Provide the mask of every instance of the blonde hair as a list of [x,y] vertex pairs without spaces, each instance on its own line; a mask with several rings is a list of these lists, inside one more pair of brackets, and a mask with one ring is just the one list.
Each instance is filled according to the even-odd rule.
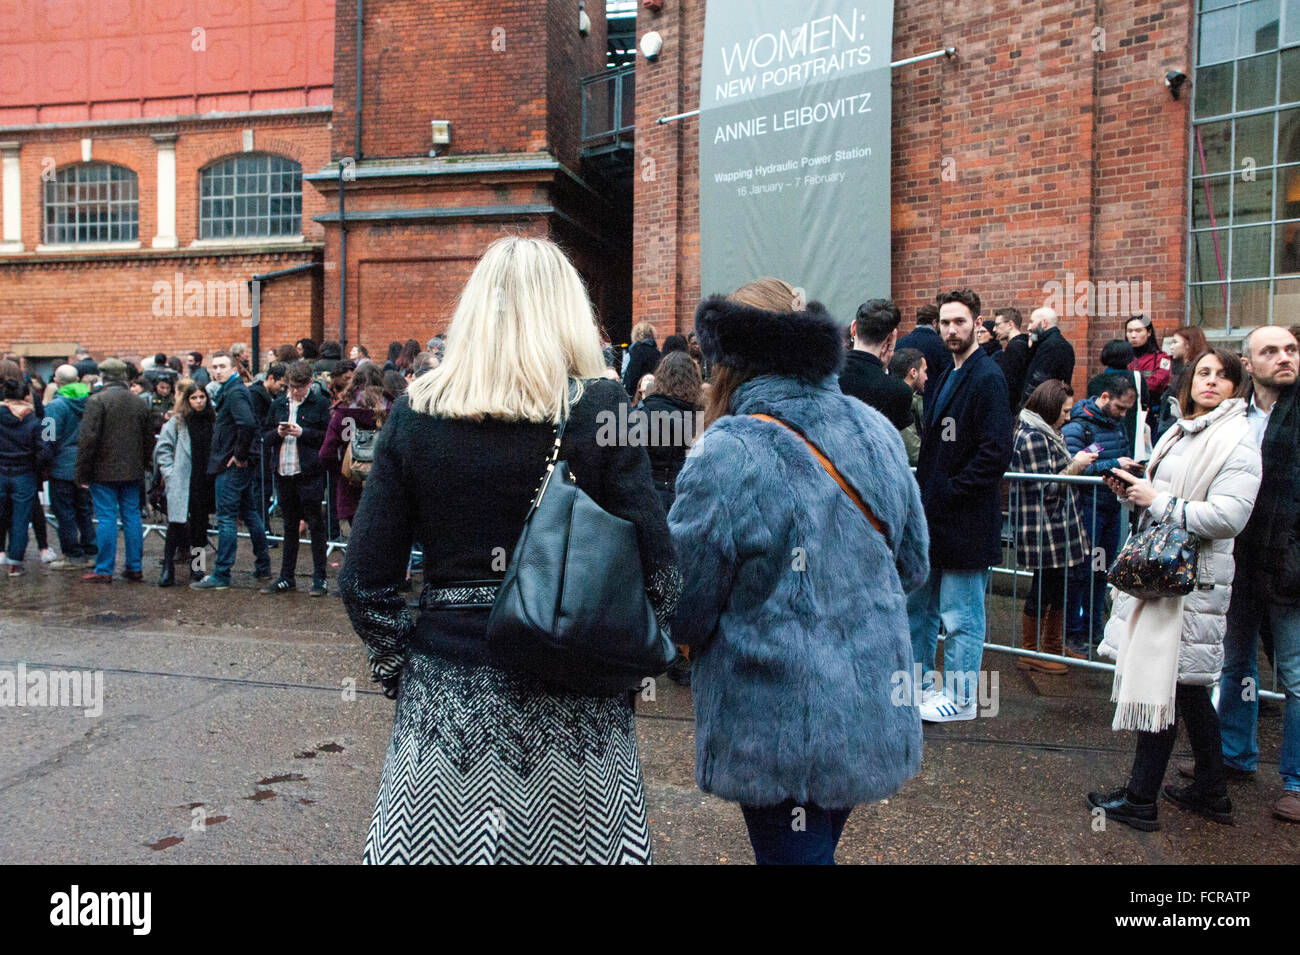
[[632,331],[632,338],[633,342],[645,340],[653,340],[655,331],[654,324],[646,320],[636,323]]
[[568,378],[600,378],[605,366],[593,310],[581,278],[559,247],[547,239],[512,236],[493,241],[478,263],[461,294],[447,334],[443,363],[412,381],[407,393],[411,409],[424,414],[478,420],[489,415],[500,419],[557,422],[569,409]]

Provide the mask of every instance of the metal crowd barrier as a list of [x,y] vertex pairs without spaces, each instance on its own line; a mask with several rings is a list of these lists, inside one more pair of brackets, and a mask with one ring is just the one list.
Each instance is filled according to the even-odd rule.
[[[1114,664],[1097,659],[1096,648],[1104,635],[1095,630],[1095,595],[1091,586],[1082,605],[1086,621],[1084,631],[1088,647],[1086,659],[1067,656],[1064,652],[1068,639],[1068,619],[1062,613],[1061,653],[1046,652],[1042,642],[1044,594],[1036,601],[1038,638],[1034,650],[1022,647],[1021,603],[1027,595],[1038,568],[1019,568],[1018,512],[1025,495],[1037,493],[1042,501],[1049,483],[1069,484],[1075,491],[1077,512],[1084,521],[1084,495],[1091,496],[1091,513],[1096,515],[1096,504],[1104,495],[1113,496],[1100,477],[1068,476],[1007,472],[1003,480],[1002,551],[1005,562],[993,568],[985,594],[986,610],[986,635],[983,649],[1019,656],[1049,660],[1077,668],[1114,672]],[[990,605],[1009,596],[1010,626],[996,628],[998,635],[1006,634],[1007,642],[992,639],[995,628],[991,622],[999,608]],[[325,481],[324,518],[327,535],[333,519],[334,475],[326,470]],[[1123,502],[1119,519],[1118,552],[1128,537],[1132,514],[1131,504]],[[1283,699],[1275,663],[1271,672],[1271,689],[1259,689],[1259,699]],[[1064,573],[1060,605],[1070,608],[1070,573]],[[337,551],[346,551],[346,540],[327,538],[327,558]],[[264,457],[259,457],[263,493],[259,500],[265,500],[265,482],[274,480],[267,471]],[[144,533],[165,536],[166,524],[144,523]],[[1084,529],[1088,548],[1087,561],[1091,563],[1095,547],[1089,527]],[[279,504],[273,491],[265,521]],[[267,532],[268,541],[284,542],[283,536]],[[1106,567],[1112,564],[1115,554],[1104,554]],[[48,503],[48,489],[42,489],[42,503]],[[47,519],[57,528],[57,522],[47,510]],[[239,530],[238,537],[249,538],[247,530]],[[217,535],[217,529],[209,528],[209,535]],[[1114,589],[1106,586],[1108,597]]]

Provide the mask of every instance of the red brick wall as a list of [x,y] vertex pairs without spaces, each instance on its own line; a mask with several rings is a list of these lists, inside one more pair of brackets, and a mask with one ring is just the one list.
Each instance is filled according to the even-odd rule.
[[[37,342],[74,342],[89,348],[97,358],[112,354],[145,356],[160,350],[171,354],[195,348],[207,354],[238,341],[251,343],[251,319],[241,316],[236,297],[230,295],[223,305],[220,292],[215,290],[210,303],[205,288],[201,306],[184,292],[178,303],[174,291],[176,274],[185,282],[243,283],[254,275],[309,262],[320,253],[311,248],[298,252],[257,255],[174,253],[133,253],[87,261],[26,257],[20,262],[0,262],[0,350]],[[312,334],[313,305],[319,314],[319,270],[287,276],[263,286],[260,333],[262,350]]]
[[[1009,0],[981,0],[958,8],[937,0],[895,0],[895,60],[953,45],[960,56],[899,68],[893,76],[892,293],[908,319],[940,289],[966,284],[980,292],[986,311],[1012,304],[1026,312],[1046,302],[1049,281],[1151,281],[1157,322],[1172,328],[1184,315],[1187,98],[1175,103],[1162,83],[1166,69],[1189,70],[1190,5],[1172,0],[1123,0],[1100,14],[1095,0],[1045,0],[1030,5]],[[688,329],[698,292],[698,120],[655,126],[655,117],[697,108],[704,1],[680,0],[656,15],[640,10],[637,35],[656,29],[666,44],[659,62],[638,60],[637,166],[654,159],[656,180],[637,182],[633,318],[653,320],[663,331]],[[1123,322],[1122,316],[1064,316],[1061,327],[1078,352],[1077,387],[1095,366],[1100,346]],[[1094,49],[1094,27],[1105,29],[1104,49]]]
[[[254,149],[293,158],[308,174],[327,162],[329,145],[328,113],[293,117],[251,117],[213,122],[193,121],[162,127],[147,125],[85,131],[92,136],[92,160],[116,163],[134,170],[138,178],[140,251],[93,251],[71,255],[34,251],[43,240],[43,171],[81,162],[81,131],[51,129],[0,136],[21,140],[22,232],[26,253],[0,256],[0,345],[7,347],[35,342],[76,341],[99,353],[199,348],[204,353],[250,337],[239,316],[153,316],[154,281],[171,281],[178,271],[185,281],[243,282],[253,275],[320,259],[324,230],[312,217],[325,210],[325,199],[306,183],[303,192],[303,245],[266,253],[243,247],[227,251],[186,249],[199,235],[199,170],[212,161],[242,152],[244,128],[254,129]],[[263,299],[263,344],[279,344],[319,332],[321,323],[321,279],[308,273],[266,284]],[[150,249],[157,230],[157,149],[150,135],[159,132],[176,132],[178,251]]]

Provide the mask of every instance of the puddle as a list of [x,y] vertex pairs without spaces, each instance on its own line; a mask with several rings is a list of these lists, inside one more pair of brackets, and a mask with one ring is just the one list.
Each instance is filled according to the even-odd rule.
[[256,784],[260,786],[293,781],[307,781],[308,777],[295,773],[289,773],[260,779]]
[[147,844],[152,850],[157,851],[167,849],[184,841],[182,837],[171,836],[173,837],[166,837],[153,844]]
[[261,801],[273,798],[277,795],[274,790],[267,789],[265,790],[260,790],[250,796],[244,798],[249,801]]
[[329,742],[317,747],[317,751],[320,752],[339,753],[344,751],[344,747],[334,742]]

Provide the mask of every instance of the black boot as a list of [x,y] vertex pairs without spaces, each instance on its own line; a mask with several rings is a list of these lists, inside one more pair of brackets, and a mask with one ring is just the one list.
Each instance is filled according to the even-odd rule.
[[1107,794],[1091,793],[1087,794],[1087,801],[1092,808],[1102,810],[1106,819],[1116,821],[1142,831],[1155,831],[1161,827],[1157,819],[1157,808],[1155,802],[1141,803],[1131,800],[1127,787]]
[[170,587],[175,585],[174,570],[174,564],[179,542],[179,536],[170,522],[166,532],[164,544],[163,567],[158,583],[158,587]]
[[1176,787],[1172,785],[1166,785],[1163,790],[1165,797],[1178,806],[1203,816],[1215,822],[1226,825],[1233,825],[1232,803],[1226,794],[1214,796],[1208,795],[1198,789],[1194,784],[1182,787]]

